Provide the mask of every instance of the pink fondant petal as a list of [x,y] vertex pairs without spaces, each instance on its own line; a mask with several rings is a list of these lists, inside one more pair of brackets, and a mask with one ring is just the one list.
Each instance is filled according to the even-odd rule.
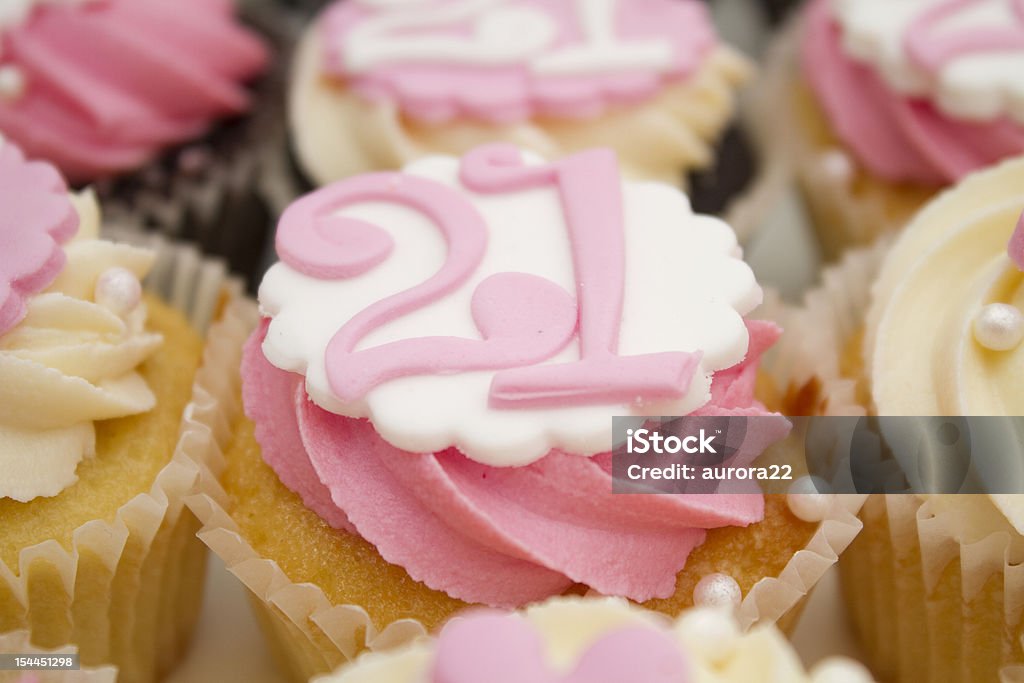
[[44,289],[57,277],[66,259],[60,245],[72,237],[78,229],[78,216],[59,173],[51,165],[41,162],[27,162],[19,149],[11,144],[0,141],[0,334],[5,334],[25,317],[28,297]]

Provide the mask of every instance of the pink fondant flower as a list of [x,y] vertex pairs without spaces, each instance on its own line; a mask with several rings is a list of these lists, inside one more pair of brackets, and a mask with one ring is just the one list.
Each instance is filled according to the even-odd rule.
[[614,631],[598,640],[585,652],[572,670],[563,675],[551,668],[546,660],[544,643],[535,628],[521,616],[496,613],[479,612],[448,622],[440,636],[431,683],[620,683],[624,681],[642,681],[646,683],[685,683],[691,679],[686,659],[671,637],[662,630],[647,626],[633,626]]
[[26,299],[49,285],[59,273],[66,259],[61,244],[71,238],[78,230],[78,216],[67,192],[66,184],[57,170],[48,163],[26,161],[20,149],[11,144],[0,141],[0,334],[4,334],[19,323],[26,315]]

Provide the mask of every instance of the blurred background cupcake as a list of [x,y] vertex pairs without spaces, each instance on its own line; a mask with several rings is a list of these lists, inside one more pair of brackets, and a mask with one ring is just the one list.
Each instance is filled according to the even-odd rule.
[[[277,228],[281,259],[259,287],[264,323],[247,345],[242,365],[245,412],[227,449],[219,484],[193,506],[205,524],[200,535],[250,589],[260,619],[286,669],[296,681],[331,669],[365,649],[382,649],[433,629],[470,603],[513,608],[566,592],[616,594],[672,616],[694,603],[730,605],[745,626],[761,621],[791,627],[808,592],[859,529],[847,501],[825,497],[798,498],[749,492],[711,496],[613,496],[610,470],[611,416],[637,413],[754,416],[743,457],[755,458],[786,435],[788,424],[763,405],[773,394],[759,373],[759,361],[780,331],[752,315],[762,295],[726,223],[693,213],[681,191],[664,185],[621,180],[613,152],[585,151],[551,167],[506,145],[478,148],[464,158],[432,157],[413,162],[403,173],[373,174],[330,185],[291,205]],[[602,380],[615,364],[653,361],[687,362],[687,366]],[[576,319],[584,350],[597,338],[602,359],[580,360]],[[500,398],[489,398],[492,379],[500,388]]]
[[84,0],[80,2],[30,1],[5,4],[0,19],[0,131],[31,157],[52,161],[75,187],[95,183],[112,221],[144,226],[201,243],[208,251],[226,256],[239,271],[252,273],[272,217],[253,215],[261,209],[256,191],[264,147],[260,143],[273,124],[247,118],[254,102],[263,98],[270,84],[263,80],[256,96],[247,86],[267,70],[268,58],[266,43],[236,18],[233,0]]
[[836,658],[823,661],[808,673],[781,632],[767,624],[743,634],[729,612],[705,608],[686,611],[674,622],[631,607],[625,601],[613,599],[582,600],[562,598],[529,608],[521,613],[471,611],[448,622],[437,638],[391,652],[369,654],[332,675],[315,679],[316,683],[417,683],[428,680],[440,683],[576,681],[642,681],[646,683],[805,683],[870,683],[873,679],[863,666],[850,660]]
[[[751,77],[751,64],[736,51],[720,41],[705,5],[695,0],[641,0],[631,3],[542,1],[522,5],[422,2],[388,7],[364,0],[329,3],[310,25],[297,51],[289,96],[290,131],[299,168],[316,186],[367,171],[401,168],[408,161],[427,154],[461,154],[484,142],[512,142],[552,159],[598,145],[615,148],[627,175],[681,184],[688,173],[716,168],[716,147],[732,123],[738,87]],[[703,177],[696,200],[702,210],[718,210],[751,173],[751,159],[736,140],[732,144],[732,170]]]
[[[791,377],[786,410],[807,414],[902,416],[1021,416],[1024,411],[1018,380],[1024,363],[1024,272],[1024,228],[1020,220],[1024,205],[1024,160],[1015,159],[969,177],[921,210],[894,242],[848,253],[840,265],[824,273],[824,286],[809,295],[807,307],[788,323],[794,334],[782,346]],[[860,515],[866,527],[839,561],[848,605],[871,665],[882,679],[897,681],[971,681],[1012,680],[1024,662],[1021,639],[1024,634],[1024,516],[1019,495],[903,495],[871,496]],[[974,455],[995,455],[1005,480],[989,490],[1000,491],[1021,476],[1021,435],[1012,433],[998,446],[980,445]]]
[[1008,0],[984,3],[935,0],[895,3],[885,0],[818,0],[808,3],[792,36],[786,93],[764,103],[767,108],[789,106],[792,116],[791,137],[783,149],[793,160],[827,257],[835,258],[846,246],[869,243],[878,235],[898,229],[933,195],[963,178],[968,173],[1024,152],[1024,112],[1019,97],[1024,88],[1024,53],[1020,37],[1024,32],[1024,15],[1019,4]]
[[[205,560],[204,546],[195,539],[196,521],[183,505],[197,475],[177,451],[182,414],[191,396],[205,345],[192,323],[222,309],[234,292],[215,265],[211,273],[193,250],[182,271],[176,250],[159,253],[99,238],[99,211],[92,193],[70,194],[56,169],[46,162],[26,161],[17,146],[0,140],[0,472],[0,631],[28,630],[35,645],[50,648],[75,643],[85,665],[116,664],[124,681],[151,681],[168,670],[187,644],[199,605]],[[140,281],[152,271],[161,271],[164,299],[144,292]]]

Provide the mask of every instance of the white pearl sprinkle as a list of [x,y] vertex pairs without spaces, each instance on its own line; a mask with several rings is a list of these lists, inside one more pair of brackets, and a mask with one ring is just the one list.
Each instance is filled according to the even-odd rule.
[[974,318],[973,329],[975,338],[979,344],[988,349],[995,351],[1008,351],[1018,346],[1024,338],[1024,316],[1018,308],[1007,304],[995,303],[984,306]]
[[719,663],[726,659],[734,650],[741,636],[738,624],[729,614],[719,609],[693,609],[681,619],[677,627],[677,633],[689,649],[700,653],[713,663]]
[[696,584],[693,594],[694,604],[700,607],[712,607],[719,608],[723,607],[733,609],[739,606],[742,599],[742,592],[740,586],[731,576],[721,573],[713,573],[705,576]]
[[0,99],[8,101],[18,99],[24,93],[25,87],[25,80],[24,73],[18,68],[14,66],[2,66],[0,69]]
[[124,268],[116,267],[105,271],[98,278],[95,287],[95,302],[121,317],[125,317],[134,310],[141,303],[142,289],[139,280],[132,272]]
[[824,660],[814,668],[812,676],[813,683],[870,683],[874,680],[866,668],[858,662],[842,658],[835,657]]
[[841,150],[837,149],[830,149],[820,155],[819,160],[822,171],[827,176],[834,179],[846,182],[850,181],[854,175],[854,166],[848,154]]
[[791,485],[787,494],[787,504],[793,514],[804,522],[821,522],[827,515],[832,503],[831,489],[827,482],[818,477],[804,476],[795,480]]

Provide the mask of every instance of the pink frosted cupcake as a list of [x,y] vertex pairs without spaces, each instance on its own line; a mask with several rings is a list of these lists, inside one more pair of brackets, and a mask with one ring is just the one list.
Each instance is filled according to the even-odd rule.
[[870,243],[878,234],[900,228],[932,196],[962,179],[967,174],[1024,151],[1024,8],[1014,1],[930,0],[894,3],[889,0],[813,0],[805,10],[799,36],[801,75],[795,78],[794,117],[799,145],[785,149],[797,159],[799,174],[826,250],[832,256],[848,245]]
[[28,1],[6,4],[0,15],[0,131],[32,157],[51,160],[74,185],[136,171],[155,159],[168,148],[198,139],[220,120],[245,114],[251,103],[245,83],[261,73],[268,57],[260,40],[236,23],[232,0],[80,0],[73,2]]
[[237,20],[233,0],[77,0],[70,2],[31,0],[6,4],[0,10],[0,132],[25,150],[28,156],[53,162],[75,187],[95,183],[110,222],[152,230],[201,244],[206,251],[227,258],[237,272],[255,273],[272,219],[261,195],[253,190],[265,173],[265,141],[275,126],[261,118],[264,105],[254,108],[254,101],[270,99],[272,80],[261,78],[257,94],[247,86],[264,72],[269,57],[263,40]]
[[264,322],[247,346],[242,365],[246,419],[237,422],[218,488],[194,508],[207,525],[200,534],[252,591],[263,623],[296,680],[327,671],[366,648],[379,649],[434,629],[468,604],[516,608],[563,593],[615,595],[672,616],[696,602],[724,602],[736,608],[744,625],[772,621],[791,626],[801,600],[857,530],[843,500],[815,498],[813,506],[792,508],[786,495],[615,495],[610,471],[613,415],[754,416],[742,456],[754,459],[788,432],[785,420],[765,407],[773,394],[759,378],[760,360],[780,331],[753,315],[762,295],[727,223],[692,212],[684,194],[666,184],[623,180],[612,150],[590,150],[550,164],[500,143],[476,149],[461,159],[429,156],[398,172],[371,174],[327,186],[293,203],[278,226],[279,262],[259,287]]
[[420,156],[435,154],[460,155],[485,142],[512,142],[552,159],[601,144],[617,150],[626,174],[680,184],[686,172],[714,165],[716,144],[732,119],[738,86],[750,76],[748,61],[718,39],[705,6],[696,0],[636,0],[631,2],[542,0],[485,3],[440,1],[395,3],[355,0],[331,3],[308,30],[298,49],[289,98],[291,135],[300,167],[317,186],[367,171],[395,169]]

